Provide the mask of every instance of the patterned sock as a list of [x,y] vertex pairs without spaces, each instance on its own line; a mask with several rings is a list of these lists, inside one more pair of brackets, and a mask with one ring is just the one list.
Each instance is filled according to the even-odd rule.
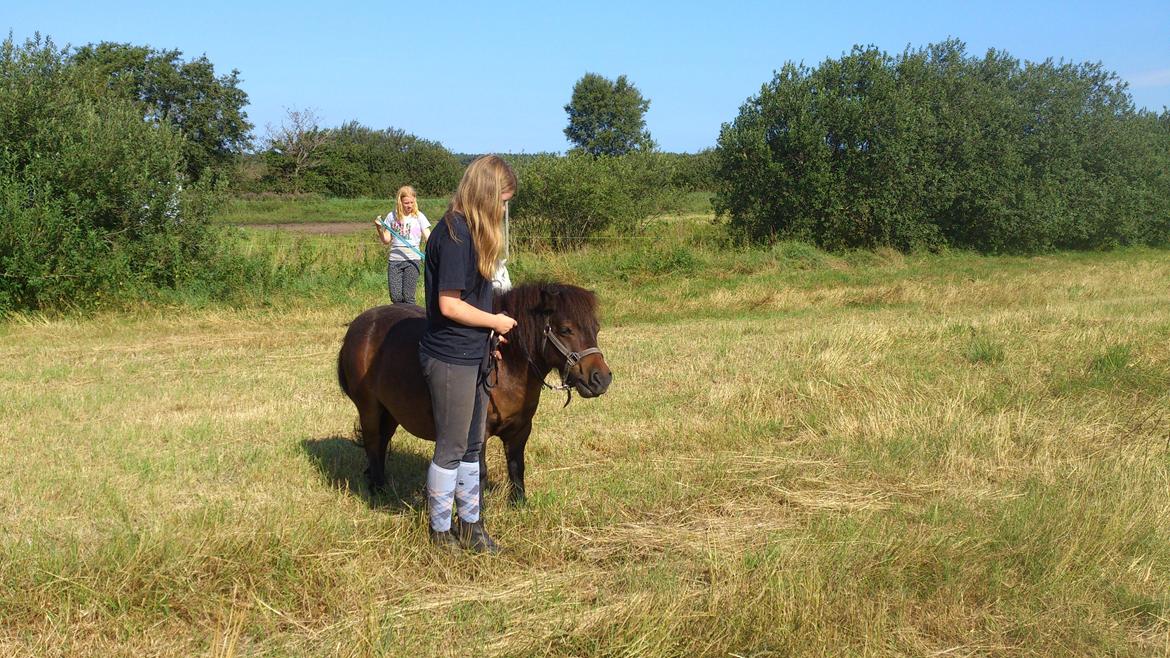
[[452,514],[458,470],[441,468],[432,462],[429,467],[427,477],[427,496],[431,529],[440,532],[450,531]]
[[478,521],[480,517],[480,466],[479,462],[471,463],[460,461],[457,470],[457,482],[455,486],[455,496],[458,502],[457,511],[460,519],[467,523],[473,523]]

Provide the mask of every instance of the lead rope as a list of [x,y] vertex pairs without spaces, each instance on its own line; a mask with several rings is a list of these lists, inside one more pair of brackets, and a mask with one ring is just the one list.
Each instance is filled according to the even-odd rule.
[[[486,357],[486,364],[481,367],[480,379],[479,383],[485,390],[489,391],[498,384],[499,375],[498,362],[495,356],[495,352],[499,349],[500,337],[494,330],[489,332],[488,343],[488,349]],[[491,381],[493,373],[495,376],[495,381]]]

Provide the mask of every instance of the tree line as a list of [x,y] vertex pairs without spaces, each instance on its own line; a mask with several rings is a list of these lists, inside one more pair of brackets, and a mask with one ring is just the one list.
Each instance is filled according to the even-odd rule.
[[277,129],[270,128],[263,151],[243,156],[233,189],[239,192],[312,193],[336,197],[359,197],[392,198],[399,186],[409,183],[423,196],[440,196],[449,194],[458,182],[463,166],[455,155],[438,142],[423,139],[395,128],[374,129],[353,121],[331,128],[322,127],[312,110],[289,110],[285,120]]

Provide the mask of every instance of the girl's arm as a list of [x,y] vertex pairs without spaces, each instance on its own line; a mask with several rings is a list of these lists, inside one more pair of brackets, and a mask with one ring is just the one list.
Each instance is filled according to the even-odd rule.
[[438,305],[440,313],[445,317],[453,321],[467,326],[487,328],[496,331],[499,335],[504,335],[516,325],[516,320],[502,313],[496,314],[487,313],[460,299],[460,290],[443,290],[439,292]]
[[425,215],[420,210],[419,217],[421,229],[421,233],[423,241],[429,240],[430,232],[430,225],[429,221]]

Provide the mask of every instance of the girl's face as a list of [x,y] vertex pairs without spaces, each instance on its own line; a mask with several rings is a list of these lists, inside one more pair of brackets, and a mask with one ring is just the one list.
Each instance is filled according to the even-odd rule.
[[404,210],[407,215],[414,215],[416,208],[416,198],[405,194],[400,200]]

